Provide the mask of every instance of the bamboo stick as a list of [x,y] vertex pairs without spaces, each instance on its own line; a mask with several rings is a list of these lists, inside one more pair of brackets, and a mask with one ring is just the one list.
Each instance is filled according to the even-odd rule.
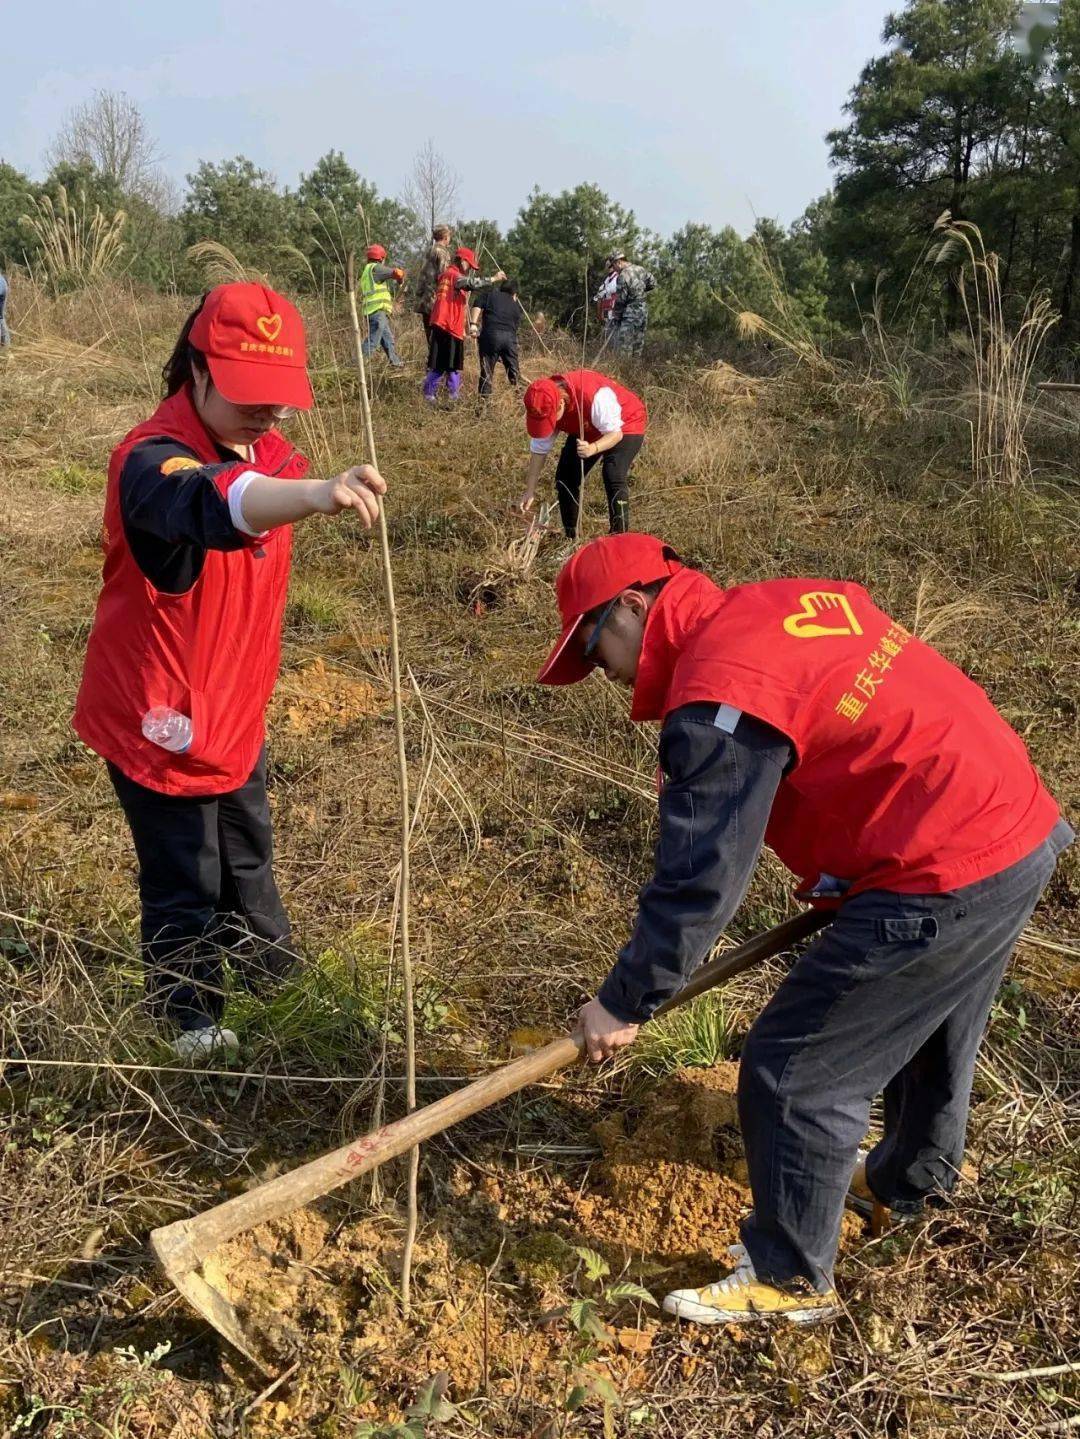
[[[378,525],[389,627],[391,680],[398,768],[400,811],[399,927],[402,966],[407,1112],[415,1111],[417,1105],[413,974],[410,943],[410,875],[409,860],[411,824],[407,759],[405,745],[399,636],[388,532],[382,496],[378,499]],[[378,464],[355,284],[355,257],[350,249],[346,265],[346,281],[361,388],[361,407],[367,449],[373,466]],[[418,1222],[418,1185],[419,1145],[408,1151],[406,1234],[402,1257],[401,1282],[402,1310],[407,1317],[411,1307],[411,1264]]]

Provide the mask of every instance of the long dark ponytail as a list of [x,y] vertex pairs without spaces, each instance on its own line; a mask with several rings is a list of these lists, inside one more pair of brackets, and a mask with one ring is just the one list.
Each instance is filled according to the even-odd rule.
[[173,351],[162,370],[162,376],[166,398],[173,396],[192,380],[195,366],[204,371],[206,367],[201,353],[189,343],[190,332],[207,298],[207,291],[201,298],[197,306],[185,320]]

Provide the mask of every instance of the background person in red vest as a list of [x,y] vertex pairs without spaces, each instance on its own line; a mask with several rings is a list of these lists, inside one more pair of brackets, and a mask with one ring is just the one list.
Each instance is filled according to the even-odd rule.
[[154,1016],[181,1029],[174,1048],[185,1057],[236,1045],[236,1035],[219,1027],[224,1007],[222,949],[230,950],[243,978],[252,985],[282,976],[294,961],[289,927],[274,880],[265,770],[264,714],[277,674],[294,521],[351,511],[368,528],[375,522],[385,483],[371,466],[356,466],[329,480],[306,479],[308,462],[273,426],[312,403],[302,317],[285,298],[259,284],[226,284],[211,290],[186,322],[164,372],[166,397],[151,417],[128,433],[111,455],[105,505],[103,585],[89,642],[73,724],[81,739],[104,758],[133,835],[138,861],[147,998]]
[[480,277],[478,262],[471,248],[461,247],[455,251],[454,262],[440,275],[436,288],[434,303],[430,313],[430,337],[427,374],[423,386],[424,398],[434,404],[441,384],[445,379],[448,396],[455,400],[459,394],[464,360],[464,343],[467,321],[468,293],[502,281],[507,277],[502,270],[488,278]]
[[[660,721],[661,785],[655,875],[640,893],[637,925],[596,997],[581,1009],[577,1027],[594,1062],[631,1043],[657,1006],[680,988],[737,910],[765,840],[800,880],[800,897],[838,907],[833,923],[801,956],[752,1027],[741,1052],[739,1108],[754,1208],[732,1253],[732,1274],[702,1289],[676,1291],[663,1302],[666,1311],[702,1323],[737,1323],[775,1317],[810,1323],[837,1314],[833,1267],[845,1201],[864,1210],[877,1201],[899,1218],[919,1214],[927,1197],[951,1190],[961,1164],[976,1055],[994,996],[1018,937],[1072,834],[1016,736],[975,683],[874,605],[863,588],[848,582],[788,578],[722,590],[652,535],[628,534],[595,540],[570,558],[555,582],[563,630],[538,678],[543,684],[572,684],[597,667],[632,690],[631,719]],[[860,1160],[872,1099],[884,1090],[884,1137]]]
[[609,512],[609,527],[613,534],[629,529],[629,480],[632,465],[643,444],[647,423],[647,410],[641,398],[611,378],[596,371],[578,370],[538,380],[527,387],[523,399],[531,451],[526,488],[518,507],[526,514],[532,509],[540,476],[557,432],[567,435],[556,469],[555,485],[565,536],[574,541],[578,534],[583,477],[600,458]]

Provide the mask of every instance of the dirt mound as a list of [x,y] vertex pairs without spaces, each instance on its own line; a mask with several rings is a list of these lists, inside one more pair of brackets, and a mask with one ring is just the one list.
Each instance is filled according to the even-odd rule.
[[634,1253],[681,1260],[694,1257],[718,1260],[726,1256],[727,1246],[737,1240],[737,1223],[750,1205],[738,1132],[735,1093],[738,1066],[727,1062],[712,1069],[682,1069],[659,1084],[630,1129],[621,1113],[612,1115],[594,1128],[605,1154],[600,1167],[601,1194],[583,1194],[576,1206],[578,1217],[605,1244],[618,1243]]
[[334,1283],[341,1276],[326,1266],[337,1256],[325,1253],[330,1235],[329,1221],[313,1209],[302,1209],[285,1218],[236,1238],[207,1259],[204,1266],[206,1278],[234,1304],[247,1330],[266,1344],[272,1352],[290,1353],[303,1334],[340,1337],[344,1331],[349,1290]]
[[421,1325],[403,1318],[395,1296],[400,1260],[400,1218],[383,1213],[338,1226],[316,1208],[306,1208],[236,1239],[206,1260],[206,1278],[235,1304],[245,1329],[276,1362],[302,1352],[308,1364],[349,1365],[359,1379],[407,1387],[442,1368],[452,1372],[458,1393],[473,1393],[485,1380],[494,1391],[510,1393],[528,1375],[538,1382],[551,1360],[551,1342],[531,1331],[526,1315],[486,1284],[485,1267],[462,1256],[452,1238],[431,1228],[421,1235],[414,1254],[415,1300],[424,1320]]
[[368,683],[354,679],[328,666],[321,657],[301,670],[283,675],[272,703],[273,716],[279,721],[283,712],[289,731],[305,737],[343,728],[356,720],[386,712],[389,707],[389,696]]
[[[658,1085],[631,1126],[619,1112],[602,1121],[594,1130],[604,1152],[599,1171],[601,1193],[583,1193],[575,1203],[575,1212],[599,1245],[619,1244],[631,1255],[654,1259],[657,1274],[670,1270],[715,1277],[716,1261],[730,1262],[726,1248],[738,1240],[738,1223],[752,1205],[738,1123],[736,1095],[738,1065],[728,1061],[709,1069],[680,1069]],[[862,1235],[862,1224],[855,1215],[845,1215],[842,1244]]]

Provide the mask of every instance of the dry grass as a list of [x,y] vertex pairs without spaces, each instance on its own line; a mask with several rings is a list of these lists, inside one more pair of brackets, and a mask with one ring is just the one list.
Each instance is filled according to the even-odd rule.
[[[573,1332],[535,1330],[546,1300],[515,1256],[540,1233],[584,1243],[571,1201],[598,1192],[591,1123],[609,1108],[637,1103],[644,1080],[631,1064],[624,1088],[586,1073],[479,1117],[425,1151],[414,1320],[396,1318],[389,1289],[401,1233],[396,1168],[375,1211],[359,1191],[327,1209],[336,1234],[377,1235],[343,1294],[342,1330],[313,1308],[302,1377],[245,1418],[252,1391],[147,1265],[145,1230],[367,1127],[384,1055],[391,1112],[401,1111],[398,993],[388,986],[396,854],[392,725],[378,567],[368,539],[346,525],[312,524],[299,531],[281,690],[272,713],[272,790],[282,887],[310,964],[303,978],[264,1008],[235,995],[230,1011],[247,1044],[243,1068],[184,1074],[168,1064],[139,1014],[132,855],[107,779],[67,726],[97,585],[100,476],[111,442],[144,413],[185,304],[109,286],[54,298],[16,286],[13,359],[0,367],[0,513],[5,639],[0,651],[5,720],[0,741],[0,1096],[8,1131],[0,1157],[0,1425],[38,1412],[34,1434],[354,1434],[360,1421],[387,1422],[427,1374],[444,1367],[484,1433],[666,1435],[1036,1436],[1079,1412],[1074,1372],[1007,1381],[992,1376],[1065,1364],[1076,1356],[1076,1248],[1077,860],[1066,858],[997,1007],[980,1071],[963,1201],[913,1233],[856,1247],[841,1270],[848,1317],[826,1335],[712,1336],[619,1319],[651,1336],[637,1360],[625,1350],[586,1352]],[[598,981],[622,941],[651,848],[653,737],[626,724],[624,698],[599,683],[556,694],[531,684],[553,622],[551,544],[513,515],[524,454],[517,405],[502,385],[483,417],[419,409],[420,323],[400,317],[410,380],[373,373],[379,448],[393,487],[389,518],[406,662],[407,739],[416,796],[412,854],[422,1100],[504,1058],[517,1029],[554,1030]],[[1006,494],[992,550],[963,432],[935,403],[893,404],[872,376],[874,424],[866,424],[850,362],[842,383],[805,365],[755,388],[752,405],[673,367],[624,375],[646,389],[653,421],[632,494],[634,518],[729,583],[784,573],[852,577],[972,673],[1022,732],[1053,788],[1074,813],[1080,782],[1076,727],[1075,508],[1061,481],[1070,457],[1059,427],[1029,429],[1032,481]],[[301,437],[323,472],[358,457],[359,413],[346,324],[311,306],[318,405]],[[767,862],[735,926],[740,937],[787,912],[786,879]],[[742,977],[725,997],[725,1019],[739,1035],[781,971]],[[619,1401],[567,1412],[565,1397],[582,1372],[607,1375]],[[275,1284],[323,1261],[280,1242]],[[529,354],[527,374],[581,362],[572,342],[554,336],[557,359]],[[601,490],[588,487],[586,525],[604,526]],[[480,1315],[491,1313],[487,1361],[474,1345]],[[466,1432],[461,1414],[427,1432]],[[555,1289],[576,1283],[562,1263]]]

